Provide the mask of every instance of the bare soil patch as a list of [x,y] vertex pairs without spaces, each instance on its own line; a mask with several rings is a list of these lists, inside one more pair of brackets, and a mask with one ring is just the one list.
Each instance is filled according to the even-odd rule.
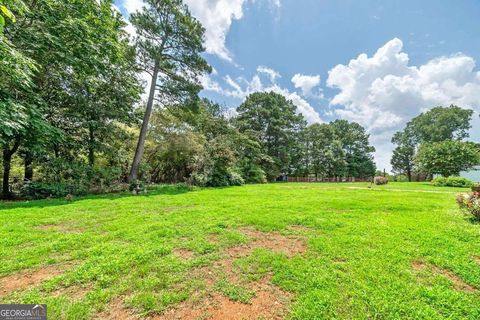
[[194,254],[191,250],[184,248],[173,249],[173,254],[177,257],[183,260],[189,260],[193,258]]
[[126,308],[121,298],[116,298],[110,302],[104,311],[96,315],[94,319],[103,320],[133,320],[140,319],[139,316],[135,315],[132,311]]
[[22,290],[37,285],[42,282],[46,280],[62,274],[70,265],[66,264],[57,265],[48,266],[38,269],[15,274],[1,278],[0,279],[0,294],[5,295],[15,291]]
[[[199,268],[192,272],[191,276],[205,280],[206,286],[205,290],[196,291],[190,299],[178,305],[153,319],[158,320],[190,320],[199,319],[220,320],[227,319],[232,320],[255,319],[283,319],[292,300],[292,294],[282,290],[271,282],[271,275],[267,276],[255,282],[248,282],[241,278],[239,272],[235,270],[234,263],[236,259],[250,255],[255,248],[263,248],[277,252],[283,253],[290,257],[304,253],[306,249],[306,244],[303,238],[296,236],[286,236],[276,232],[262,232],[252,228],[243,228],[239,230],[251,240],[247,244],[231,247],[225,250],[224,258],[217,261],[211,266]],[[215,283],[226,276],[229,282],[235,285],[239,284],[256,293],[249,303],[244,303],[232,300],[215,290]]]
[[70,297],[76,300],[80,300],[85,297],[90,290],[92,290],[90,286],[85,287],[79,286],[72,286],[68,287],[62,287],[55,290],[52,294],[52,296],[56,297],[65,295]]
[[417,271],[421,271],[427,269],[429,269],[434,274],[443,276],[447,278],[452,282],[454,289],[458,291],[470,292],[476,292],[477,290],[476,288],[470,285],[464,281],[457,275],[453,272],[447,269],[441,268],[433,265],[427,264],[421,261],[413,261],[412,264],[412,268]]
[[473,259],[473,261],[477,263],[478,264],[480,264],[480,256],[474,256]]
[[232,257],[236,257],[236,258],[248,255],[256,248],[264,248],[276,252],[285,254],[290,257],[306,252],[306,245],[305,241],[302,237],[294,236],[287,236],[283,235],[278,232],[265,232],[259,231],[253,228],[243,228],[239,230],[252,240],[248,244],[228,248],[227,253]]
[[252,286],[256,288],[255,297],[248,303],[242,303],[237,301],[233,301],[221,294],[213,292],[198,303],[193,305],[188,302],[185,302],[159,316],[152,318],[155,320],[193,320],[202,319],[217,320],[270,319],[283,319],[285,315],[287,306],[291,303],[292,294],[285,292],[268,282],[262,283],[257,283]]

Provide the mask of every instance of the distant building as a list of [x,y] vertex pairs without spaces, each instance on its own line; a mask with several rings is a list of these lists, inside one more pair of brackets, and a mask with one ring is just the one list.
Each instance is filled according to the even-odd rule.
[[469,171],[464,171],[460,173],[460,177],[461,176],[475,182],[480,182],[480,166],[478,166],[473,169]]

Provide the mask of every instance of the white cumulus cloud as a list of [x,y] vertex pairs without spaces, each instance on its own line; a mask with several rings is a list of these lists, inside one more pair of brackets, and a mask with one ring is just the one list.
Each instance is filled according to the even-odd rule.
[[[232,54],[225,45],[227,35],[234,20],[238,20],[242,19],[244,12],[243,7],[246,2],[251,1],[251,3],[262,2],[266,2],[275,8],[280,8],[281,4],[281,0],[190,0],[185,0],[184,2],[189,8],[193,16],[197,18],[202,24],[206,30],[205,35],[205,46],[208,53],[215,55],[227,61],[232,62],[233,58]],[[120,5],[130,14],[142,8],[144,4],[143,0],[123,0]]]
[[227,35],[233,20],[240,20],[243,16],[243,5],[246,0],[186,0],[185,2],[189,7],[193,15],[202,23],[206,30],[205,39],[205,45],[208,53],[214,54],[223,59],[228,61],[232,61],[232,53],[226,48],[225,43]]
[[319,75],[313,75],[315,76],[309,75],[295,74],[292,78],[291,80],[294,85],[295,88],[300,88],[302,91],[303,95],[308,96],[312,95],[312,91],[315,87],[319,86],[321,79]]
[[475,62],[473,58],[460,54],[436,58],[420,66],[410,66],[408,55],[402,51],[404,45],[400,39],[395,38],[384,45],[371,57],[364,53],[353,59],[346,65],[338,65],[329,71],[327,86],[340,90],[331,101],[331,105],[336,107],[335,113],[338,117],[357,122],[366,127],[377,147],[376,160],[381,167],[390,168],[389,161],[392,147],[390,140],[393,132],[402,128],[406,122],[420,113],[433,107],[441,105],[446,106],[453,104],[468,108],[479,110],[480,102],[480,73],[475,70]]
[[[194,16],[202,23],[206,30],[205,37],[205,44],[207,52],[215,55],[227,61],[232,62],[233,58],[232,54],[227,48],[225,43],[227,35],[234,20],[240,20],[243,16],[243,6],[249,0],[184,0],[189,7],[193,16]],[[256,0],[260,2],[268,1],[274,7],[279,8],[281,4],[280,0]],[[252,4],[257,1],[251,0]],[[128,1],[137,1],[135,0],[125,0]]]
[[227,85],[227,88],[221,86],[218,82],[214,81],[208,76],[202,79],[203,90],[215,92],[222,95],[243,100],[250,94],[256,92],[268,92],[272,91],[282,95],[288,100],[291,100],[297,107],[297,112],[302,114],[309,124],[323,122],[318,113],[309,102],[296,92],[292,92],[287,89],[282,87],[276,83],[276,79],[280,78],[281,76],[278,72],[270,68],[263,66],[257,67],[257,73],[249,80],[242,78],[234,80],[228,75],[224,77],[225,84]]

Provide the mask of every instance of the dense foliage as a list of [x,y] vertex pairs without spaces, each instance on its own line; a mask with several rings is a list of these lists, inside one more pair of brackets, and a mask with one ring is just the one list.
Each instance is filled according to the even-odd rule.
[[[336,134],[333,123],[306,125],[303,116],[295,112],[296,107],[282,96],[272,92],[268,93],[253,93],[238,109],[238,116],[227,120],[220,105],[205,100],[200,101],[195,110],[172,108],[166,108],[154,113],[151,122],[151,133],[146,145],[147,174],[153,182],[167,182],[172,183],[185,182],[205,186],[223,186],[274,181],[282,175],[315,175],[319,177],[345,177],[348,173],[348,163],[363,169],[353,173],[353,177],[368,177],[373,175],[375,168],[370,153],[360,156],[362,151],[356,150],[358,158],[365,162],[355,163],[355,158],[347,158],[347,150],[342,147],[342,137]],[[368,143],[368,136],[358,124],[345,122],[345,126],[351,126],[363,133],[351,138],[352,143],[359,145],[365,144],[368,151],[373,149]]]
[[467,142],[447,140],[446,141],[430,143],[421,145],[416,156],[416,160],[421,170],[430,174],[440,174],[445,177],[448,177],[454,175],[459,175],[461,171],[466,171],[480,163],[480,147],[476,144],[472,142]]
[[200,54],[203,50],[203,39],[204,29],[198,20],[191,15],[186,5],[180,0],[166,0],[160,1],[146,0],[143,10],[132,14],[131,21],[137,31],[136,42],[139,63],[142,69],[151,75],[151,81],[148,99],[136,150],[129,177],[130,181],[137,180],[150,119],[155,101],[160,105],[184,104],[189,100],[195,100],[197,94],[201,89],[198,78],[205,73],[211,72],[211,68]]
[[471,187],[475,184],[473,182],[463,177],[453,176],[447,178],[445,177],[438,177],[434,178],[431,182],[432,185],[437,186],[459,187]]
[[411,182],[413,172],[423,173],[431,177],[435,174],[440,174],[444,176],[457,175],[463,170],[468,170],[480,163],[479,148],[477,144],[461,141],[469,136],[468,131],[471,127],[470,121],[473,114],[472,110],[465,109],[452,105],[448,107],[436,107],[427,112],[421,114],[408,122],[404,130],[398,132],[393,136],[392,141],[396,146],[393,152],[391,162],[394,173],[405,174]]
[[[110,0],[39,0],[31,1],[9,0],[2,3],[0,9],[0,75],[0,148],[2,152],[2,198],[18,196],[30,198],[116,191],[128,188],[127,181],[134,185],[152,182],[187,183],[205,186],[224,186],[273,181],[284,175],[328,177],[372,177],[375,171],[369,137],[364,128],[357,124],[342,120],[309,126],[293,102],[276,93],[259,92],[251,94],[238,108],[236,117],[228,119],[220,105],[199,98],[199,78],[212,70],[203,57],[204,28],[191,14],[181,0],[148,1],[142,10],[131,15],[130,20],[136,31],[135,37],[129,37],[126,31],[126,22]],[[150,74],[152,81],[145,104],[140,101],[142,91],[141,74]]]
[[[12,196],[9,184],[14,157],[20,158],[24,166],[24,176],[22,180],[29,181],[34,180],[34,171],[38,174],[37,180],[47,183],[84,182],[86,187],[98,180],[97,171],[103,168],[120,167],[123,161],[119,143],[124,134],[123,126],[132,124],[134,117],[133,106],[138,101],[141,90],[136,71],[135,52],[128,42],[124,28],[126,24],[120,14],[112,8],[112,2],[106,1],[40,0],[31,2],[12,2],[10,8],[17,18],[6,23],[1,40],[2,55],[7,63],[2,63],[2,80],[0,84],[0,114],[7,114],[0,121],[0,142],[3,153],[3,198]],[[86,176],[84,181],[78,176]]]

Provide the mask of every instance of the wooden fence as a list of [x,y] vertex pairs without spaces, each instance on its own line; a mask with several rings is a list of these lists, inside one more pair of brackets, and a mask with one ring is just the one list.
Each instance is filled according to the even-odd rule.
[[297,177],[287,176],[289,177],[285,180],[288,182],[329,182],[333,183],[340,182],[371,182],[373,178],[369,177],[365,178],[345,177],[333,177],[329,178],[317,177]]

